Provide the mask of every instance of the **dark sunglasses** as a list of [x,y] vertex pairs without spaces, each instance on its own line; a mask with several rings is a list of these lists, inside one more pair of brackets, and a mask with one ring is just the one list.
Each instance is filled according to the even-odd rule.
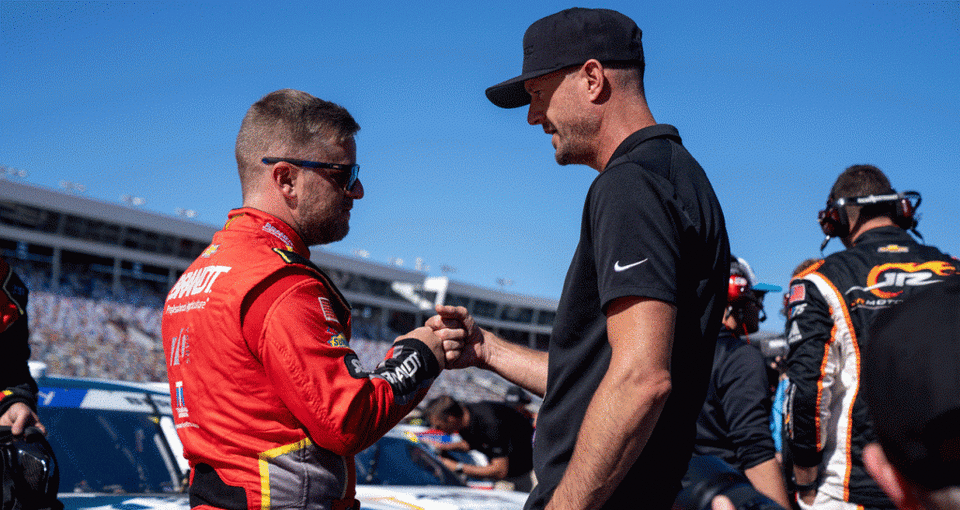
[[352,191],[358,179],[359,165],[350,165],[329,163],[278,157],[264,157],[261,161],[265,164],[271,165],[280,162],[286,162],[300,167],[330,169],[337,171],[336,173],[330,174],[331,179],[339,186],[348,192]]

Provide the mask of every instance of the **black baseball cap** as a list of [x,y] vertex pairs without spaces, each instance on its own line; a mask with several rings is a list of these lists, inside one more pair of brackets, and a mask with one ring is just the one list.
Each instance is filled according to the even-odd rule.
[[643,62],[643,52],[641,42],[641,31],[632,19],[616,11],[603,9],[570,8],[534,22],[526,31],[523,40],[523,57],[522,73],[516,77],[486,89],[486,96],[495,105],[504,108],[516,108],[529,104],[531,99],[523,86],[526,80],[542,76],[569,66],[579,65],[591,59],[596,59],[602,62]]
[[937,490],[947,486],[960,486],[960,275],[955,275],[925,289],[902,303],[880,313],[871,326],[862,366],[862,375],[866,401],[874,422],[874,429],[888,459],[908,479],[930,490]]

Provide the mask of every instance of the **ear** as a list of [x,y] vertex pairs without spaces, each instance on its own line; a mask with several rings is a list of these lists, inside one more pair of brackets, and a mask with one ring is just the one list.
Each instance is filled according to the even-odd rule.
[[595,59],[591,59],[582,65],[580,70],[582,75],[585,80],[586,91],[591,102],[596,102],[606,95],[609,95],[609,83],[606,78],[603,71],[603,65]]
[[300,168],[285,162],[279,162],[274,165],[272,169],[271,177],[274,184],[281,194],[288,200],[296,198],[298,190],[297,185],[300,174]]
[[870,443],[864,448],[863,459],[866,470],[899,509],[923,509],[916,492],[918,490],[910,481],[905,479],[895,467],[888,461],[882,448],[878,443]]

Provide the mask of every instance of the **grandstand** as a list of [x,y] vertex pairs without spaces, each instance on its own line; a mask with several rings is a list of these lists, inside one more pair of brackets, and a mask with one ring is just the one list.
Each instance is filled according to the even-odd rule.
[[[49,372],[72,376],[113,378],[135,381],[164,381],[166,376],[160,333],[160,323],[165,295],[183,272],[204,249],[219,227],[7,180],[0,180],[0,253],[22,277],[31,291],[29,309],[33,358],[47,364]],[[352,346],[368,366],[377,362],[396,335],[411,330],[431,315],[435,304],[466,305],[480,325],[512,341],[545,350],[558,302],[480,287],[416,271],[345,256],[314,248],[310,258],[333,279],[354,308]],[[466,401],[501,397],[507,386],[505,381],[480,370],[445,372],[432,391],[451,393]]]

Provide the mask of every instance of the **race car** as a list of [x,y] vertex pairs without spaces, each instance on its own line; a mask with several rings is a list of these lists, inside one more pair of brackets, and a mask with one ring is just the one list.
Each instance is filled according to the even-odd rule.
[[[167,383],[139,383],[50,376],[34,370],[39,387],[39,415],[48,432],[47,438],[56,456],[60,478],[58,498],[67,509],[190,509],[186,487],[188,468],[173,423]],[[441,509],[520,510],[527,494],[511,491],[478,489],[467,486],[412,434],[395,429],[357,456],[357,498],[365,510],[410,509],[437,510]]]

